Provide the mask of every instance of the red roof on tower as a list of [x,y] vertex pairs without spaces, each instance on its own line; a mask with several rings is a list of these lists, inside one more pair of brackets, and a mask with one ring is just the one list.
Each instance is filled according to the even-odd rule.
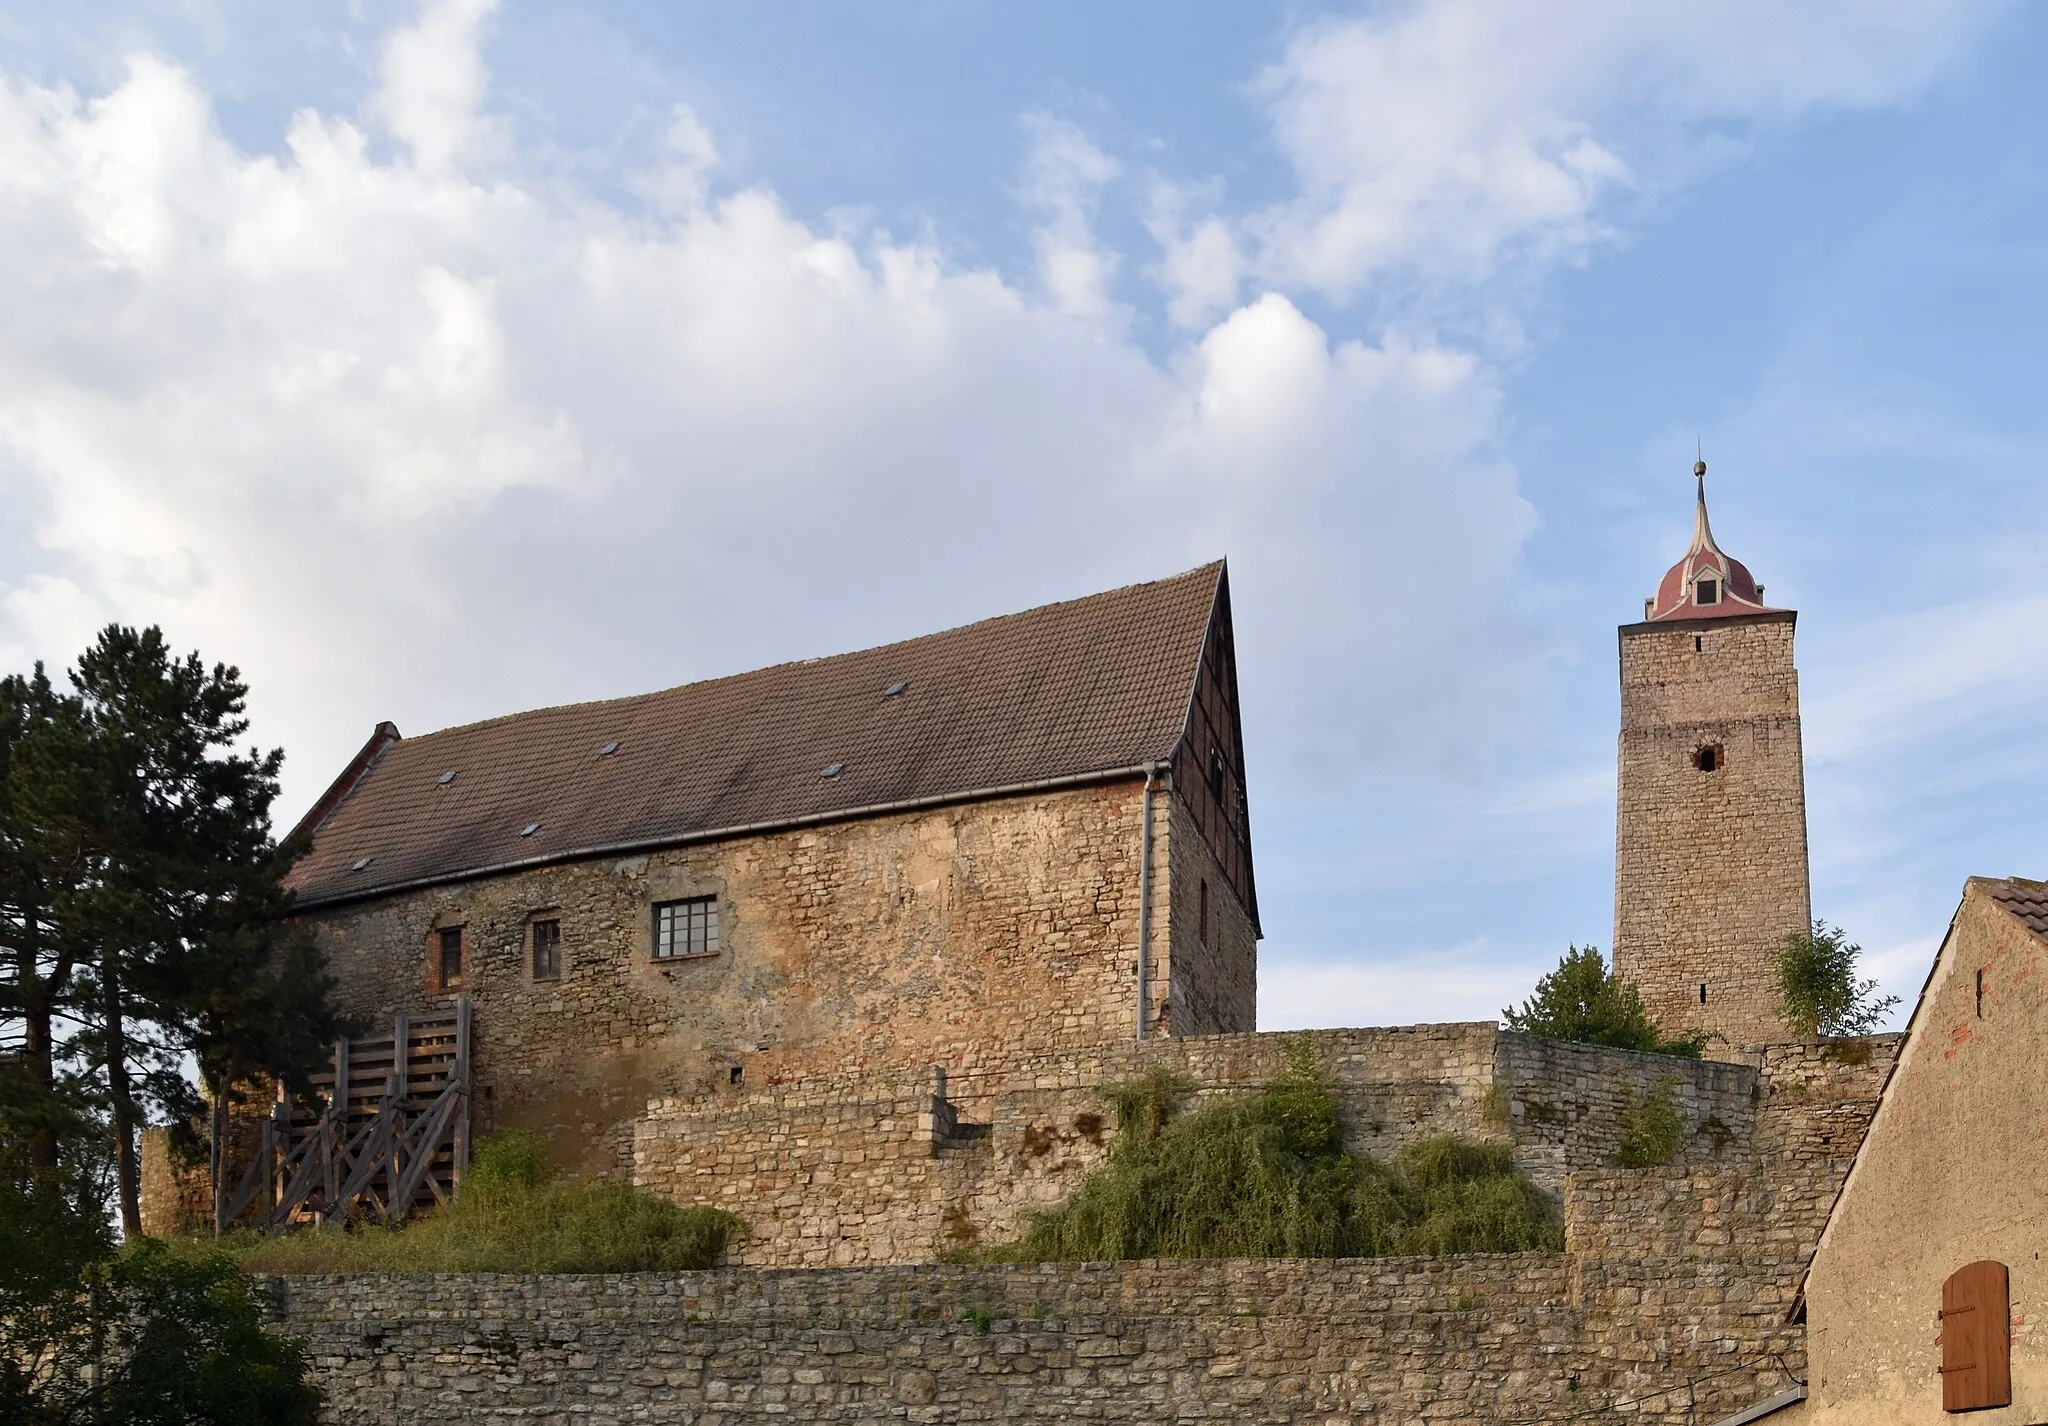
[[1726,555],[1716,544],[1710,527],[1704,492],[1705,461],[1696,462],[1694,472],[1699,483],[1693,541],[1685,556],[1664,575],[1653,598],[1647,601],[1646,620],[1691,620],[1733,617],[1774,611],[1763,603],[1763,590],[1743,564]]

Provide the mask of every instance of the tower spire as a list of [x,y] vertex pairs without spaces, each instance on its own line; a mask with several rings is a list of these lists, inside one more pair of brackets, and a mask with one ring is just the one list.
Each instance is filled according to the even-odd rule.
[[1686,555],[1663,576],[1655,595],[1645,602],[1646,620],[1718,618],[1766,611],[1762,587],[1756,584],[1749,570],[1720,549],[1711,528],[1704,487],[1707,466],[1702,451],[1696,454],[1693,472],[1696,482],[1695,527]]

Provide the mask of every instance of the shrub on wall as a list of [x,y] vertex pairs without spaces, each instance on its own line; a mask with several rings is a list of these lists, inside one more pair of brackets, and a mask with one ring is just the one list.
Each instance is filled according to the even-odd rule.
[[1406,1147],[1388,1162],[1345,1153],[1336,1098],[1319,1072],[1312,1040],[1291,1043],[1285,1072],[1260,1094],[1181,1113],[1187,1085],[1163,1073],[1111,1091],[1120,1133],[1109,1157],[1060,1208],[1031,1215],[1019,1242],[959,1255],[977,1260],[1018,1262],[1174,1258],[1346,1257],[1561,1249],[1562,1231],[1555,1205],[1514,1165],[1511,1146],[1437,1137]]
[[1676,1079],[1666,1078],[1640,1096],[1629,1093],[1622,1108],[1616,1163],[1625,1168],[1643,1168],[1667,1165],[1676,1159],[1683,1140],[1684,1124],[1673,1094]]
[[457,1198],[450,1206],[395,1228],[327,1228],[268,1238],[240,1234],[227,1241],[247,1271],[284,1273],[425,1272],[583,1273],[705,1269],[721,1263],[729,1240],[745,1226],[735,1215],[712,1207],[682,1207],[646,1191],[618,1183],[561,1181],[547,1171],[545,1137],[528,1131],[507,1131],[480,1141]]
[[1635,985],[1612,974],[1598,947],[1569,947],[1557,969],[1542,976],[1521,1009],[1505,1008],[1501,1014],[1508,1029],[1548,1038],[1699,1059],[1709,1036],[1700,1030],[1669,1039],[1649,1017]]
[[1772,955],[1780,994],[1778,1015],[1797,1035],[1851,1036],[1871,1033],[1900,1002],[1897,996],[1878,997],[1876,980],[1859,980],[1855,974],[1862,947],[1848,942],[1845,932],[1816,919],[1810,932],[1795,932],[1786,937]]

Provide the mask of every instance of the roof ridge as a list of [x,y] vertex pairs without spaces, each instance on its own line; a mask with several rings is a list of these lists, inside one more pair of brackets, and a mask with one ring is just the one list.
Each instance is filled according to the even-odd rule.
[[445,735],[470,732],[543,714],[634,703],[666,696],[684,690],[874,653],[974,629],[1025,619],[1048,611],[1104,601],[1139,590],[1191,580],[1214,570],[1219,576],[1227,566],[1227,558],[1219,558],[1173,575],[1133,582],[1107,590],[1044,603],[1011,613],[994,615],[900,639],[834,653],[776,662],[633,694],[540,706],[434,730],[402,740],[414,745]]

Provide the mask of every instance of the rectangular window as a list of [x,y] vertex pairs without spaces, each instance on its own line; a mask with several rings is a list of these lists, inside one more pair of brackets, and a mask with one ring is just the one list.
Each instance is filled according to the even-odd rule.
[[1696,582],[1696,603],[1700,605],[1711,605],[1719,602],[1717,581],[1713,579],[1703,579]]
[[439,969],[440,986],[444,990],[458,989],[462,986],[464,979],[463,927],[448,927],[438,931]]
[[1198,908],[1198,937],[1201,944],[1205,946],[1209,945],[1209,886],[1205,879],[1199,882]]
[[551,919],[532,922],[532,975],[534,980],[550,980],[559,978],[561,972],[560,935],[560,921]]
[[701,897],[658,904],[654,908],[654,957],[660,960],[712,955],[718,952],[718,906],[716,897]]

